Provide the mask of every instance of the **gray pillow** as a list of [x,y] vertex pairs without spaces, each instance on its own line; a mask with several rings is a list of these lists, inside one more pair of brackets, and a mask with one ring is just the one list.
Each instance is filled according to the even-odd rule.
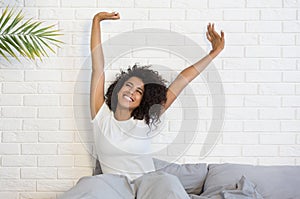
[[[170,174],[177,176],[185,189],[189,194],[194,194],[199,195],[202,191],[205,179],[208,171],[207,170],[207,164],[203,163],[193,164],[181,164],[172,163],[154,158],[153,159],[156,171],[163,171]],[[99,161],[99,160],[96,160],[96,166],[94,170],[93,175],[103,174],[102,173],[101,167]]]
[[255,184],[257,192],[261,194],[264,199],[272,199],[295,198],[300,198],[300,166],[255,166],[251,165],[231,164],[212,164],[208,166],[208,172],[204,187],[204,191],[211,190],[217,187],[234,186],[237,181],[243,176],[246,176],[248,180]]
[[207,168],[207,164],[203,163],[191,164],[181,164],[171,163],[161,160],[153,158],[154,163],[156,171],[163,171],[170,174],[177,176],[188,194],[194,194],[199,195],[202,191],[205,179],[208,171]]

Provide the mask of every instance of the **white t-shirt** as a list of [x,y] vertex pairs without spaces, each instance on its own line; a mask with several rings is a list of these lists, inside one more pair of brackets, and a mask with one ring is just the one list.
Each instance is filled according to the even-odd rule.
[[103,173],[107,173],[125,175],[131,180],[132,180],[148,172],[155,170],[151,154],[151,135],[155,134],[160,128],[155,128],[155,130],[151,130],[144,120],[136,120],[132,118],[125,121],[119,121],[115,119],[114,114],[109,108],[105,101],[92,121],[96,151]]

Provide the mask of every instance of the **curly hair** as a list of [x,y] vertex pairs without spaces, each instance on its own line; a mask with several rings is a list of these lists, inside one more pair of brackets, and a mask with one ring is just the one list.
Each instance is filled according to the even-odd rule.
[[162,109],[162,105],[166,102],[167,96],[166,98],[167,88],[165,84],[167,82],[159,75],[157,71],[150,69],[149,70],[150,66],[139,66],[136,64],[131,68],[129,67],[126,72],[122,70],[117,75],[115,80],[109,87],[105,95],[105,101],[109,108],[115,113],[118,101],[117,94],[128,79],[132,77],[137,77],[141,79],[144,84],[144,90],[142,100],[139,106],[132,111],[131,116],[135,119],[142,120],[144,119],[147,125],[157,124],[160,120],[159,119]]

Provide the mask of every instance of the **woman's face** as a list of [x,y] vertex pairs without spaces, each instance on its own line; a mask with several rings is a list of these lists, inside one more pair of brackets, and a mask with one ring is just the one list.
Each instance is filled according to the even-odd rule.
[[132,77],[125,81],[125,82],[118,93],[118,103],[117,108],[125,108],[130,110],[128,111],[132,111],[139,106],[142,100],[144,92],[144,84],[142,80],[140,78],[136,77]]

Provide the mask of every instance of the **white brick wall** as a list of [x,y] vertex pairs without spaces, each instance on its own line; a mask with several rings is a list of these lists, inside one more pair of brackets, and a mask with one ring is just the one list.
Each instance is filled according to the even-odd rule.
[[[50,57],[34,62],[22,59],[22,63],[12,60],[11,65],[1,58],[0,63],[0,198],[15,199],[34,198],[57,198],[60,194],[73,186],[80,177],[90,175],[95,164],[94,158],[89,154],[95,151],[91,143],[89,120],[89,81],[91,69],[89,58],[89,48],[91,21],[93,15],[99,11],[119,10],[122,20],[103,23],[103,41],[109,41],[113,50],[126,49],[127,40],[121,39],[111,40],[125,31],[134,31],[145,28],[154,28],[177,32],[186,37],[171,37],[163,39],[154,32],[148,38],[143,34],[137,34],[135,43],[144,46],[150,39],[156,41],[156,45],[179,46],[186,51],[191,51],[188,57],[199,58],[210,49],[204,35],[207,22],[215,22],[218,30],[224,30],[226,37],[226,48],[213,64],[217,70],[212,71],[208,69],[185,90],[170,110],[168,126],[171,135],[175,136],[180,128],[183,132],[177,141],[162,152],[162,156],[171,159],[179,155],[186,149],[186,143],[194,142],[178,162],[195,162],[220,163],[225,162],[270,165],[300,165],[300,40],[300,0],[232,0],[228,1],[216,0],[85,0],[50,0],[46,1],[30,0],[0,2],[4,7],[8,4],[23,8],[26,14],[26,19],[32,17],[48,24],[56,24],[63,34],[61,38],[65,43],[57,50],[57,54],[50,53]],[[166,51],[148,50],[129,52],[118,58],[108,71],[107,79],[112,80],[119,67],[126,67],[136,62],[143,64],[157,64],[167,67],[162,73],[169,81],[185,66],[189,65],[188,61]],[[222,99],[221,86],[223,86],[225,98],[225,107],[216,107],[215,99]],[[220,123],[222,109],[225,115],[220,134],[217,127]],[[206,157],[201,157],[200,151],[208,153]],[[199,52],[195,43],[202,48],[204,52]],[[217,143],[211,151],[210,145]],[[181,123],[182,117],[186,121]],[[217,123],[212,123],[213,118]]]

